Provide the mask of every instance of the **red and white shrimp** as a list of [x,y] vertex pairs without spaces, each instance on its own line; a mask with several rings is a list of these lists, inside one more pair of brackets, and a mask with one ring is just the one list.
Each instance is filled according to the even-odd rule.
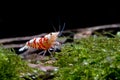
[[[53,49],[55,50],[57,45],[58,47],[60,44],[61,43],[57,41],[58,36],[61,35],[61,34],[63,30],[62,28],[61,32],[53,32],[48,34],[43,37],[38,38],[34,38],[30,40],[27,42],[26,42],[25,46],[24,46],[18,50],[21,51],[22,51],[29,48],[41,49],[44,50],[43,57],[45,54],[47,50],[51,55],[52,56],[52,54],[51,54],[50,49],[54,48]],[[65,25],[66,24],[64,24],[63,29]]]
[[49,52],[51,55],[52,57],[52,54],[51,54],[49,50],[52,48],[56,49],[55,48],[55,46],[60,44],[57,40],[58,36],[60,32],[53,32],[51,33],[50,33],[46,35],[43,37],[38,38],[34,38],[30,40],[27,42],[26,42],[25,46],[19,49],[19,51],[22,51],[29,48],[41,49],[44,50],[44,54],[42,55],[45,55],[46,51],[49,51]]

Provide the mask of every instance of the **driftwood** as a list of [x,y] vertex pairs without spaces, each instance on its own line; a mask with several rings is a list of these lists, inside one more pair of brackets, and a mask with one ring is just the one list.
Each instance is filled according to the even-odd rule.
[[[69,30],[63,31],[63,34],[67,36],[72,35],[70,34],[75,33],[73,35],[74,37],[72,38],[86,37],[90,35],[95,31],[103,29],[113,29],[118,28],[116,29],[120,28],[120,24],[109,24],[111,25],[106,25],[96,26],[85,28],[81,28]],[[6,48],[18,48],[22,47],[25,43],[27,41],[35,37],[40,37],[45,35],[48,33],[42,33],[44,34],[40,34],[31,36],[20,37],[16,37],[10,38],[0,39],[0,44],[3,44],[3,47]]]

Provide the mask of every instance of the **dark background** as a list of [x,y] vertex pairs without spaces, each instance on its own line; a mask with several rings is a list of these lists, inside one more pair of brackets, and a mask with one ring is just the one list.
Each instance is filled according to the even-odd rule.
[[[43,33],[50,32],[54,31],[53,26],[57,29],[55,30],[59,30],[59,26],[60,24],[62,29],[62,27],[64,22],[66,23],[65,30],[70,29],[80,28],[96,26],[109,24],[113,24],[120,23],[120,18],[119,9],[110,7],[102,9],[100,8],[85,8],[77,10],[72,9],[72,10],[67,11],[67,9],[63,11],[61,10],[59,10],[52,12],[52,10],[46,11],[35,9],[29,9],[19,10],[13,11],[9,10],[4,13],[0,14],[0,38],[13,37],[22,36],[38,34]],[[58,13],[53,13],[56,12]],[[57,14],[60,13],[62,14]]]

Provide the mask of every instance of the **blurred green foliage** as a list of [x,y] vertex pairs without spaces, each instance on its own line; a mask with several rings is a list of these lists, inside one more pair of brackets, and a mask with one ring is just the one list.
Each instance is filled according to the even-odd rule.
[[92,37],[80,39],[75,40],[73,43],[69,43],[65,44],[62,48],[62,51],[58,53],[55,55],[57,59],[56,63],[54,65],[59,67],[59,70],[53,74],[55,74],[54,80],[120,80],[120,46],[120,39],[119,37],[111,38],[105,37],[99,36],[101,37]]
[[28,66],[26,62],[22,60],[21,59],[17,54],[15,54],[14,50],[10,49],[6,49],[2,48],[2,45],[0,48],[0,80],[25,80],[25,79],[21,77],[24,76],[25,77],[24,73],[25,74],[27,74],[33,72],[33,70],[29,67]]

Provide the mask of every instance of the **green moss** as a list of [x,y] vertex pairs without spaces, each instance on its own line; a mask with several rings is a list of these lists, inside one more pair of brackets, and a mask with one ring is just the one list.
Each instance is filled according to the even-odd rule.
[[57,61],[54,65],[59,67],[59,69],[56,73],[55,71],[55,76],[54,80],[120,80],[120,41],[119,37],[112,38],[102,37],[96,37],[98,38],[93,37],[89,37],[84,39],[76,40],[72,43],[68,43],[66,44],[62,47],[62,51],[58,53],[55,55],[58,60]]
[[18,55],[15,54],[14,50],[9,49],[5,49],[1,47],[0,48],[0,80],[26,80],[20,76],[22,76],[26,77],[22,74],[25,74],[33,72],[33,70],[32,69],[28,67],[26,62],[22,60],[21,59]]

